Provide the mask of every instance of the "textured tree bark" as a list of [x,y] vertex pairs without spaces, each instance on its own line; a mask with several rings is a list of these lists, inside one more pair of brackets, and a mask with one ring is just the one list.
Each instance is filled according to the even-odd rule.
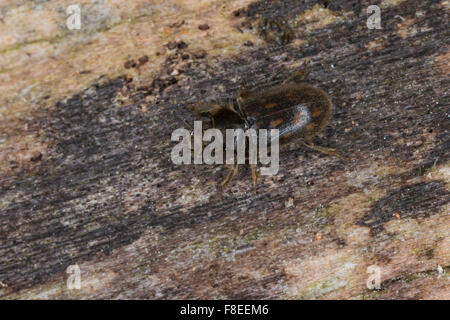
[[[216,6],[204,19],[182,15],[164,21],[167,39],[154,45],[159,54],[136,61],[142,50],[129,53],[133,59],[122,71],[127,76],[115,77],[112,71],[89,87],[45,107],[46,96],[35,103],[36,109],[16,121],[2,120],[3,138],[0,184],[0,297],[8,299],[27,298],[75,299],[86,298],[218,299],[223,298],[292,299],[449,299],[450,234],[449,203],[449,73],[450,69],[448,1],[379,1],[382,29],[368,29],[366,8],[374,1],[286,1],[257,1],[246,5],[232,0],[226,10]],[[242,170],[222,193],[219,183],[226,173],[225,167],[202,165],[174,165],[170,159],[172,131],[194,121],[188,107],[194,102],[235,96],[242,82],[251,90],[262,90],[280,82],[309,61],[309,81],[329,93],[336,109],[330,124],[314,142],[320,146],[337,148],[350,162],[318,153],[294,143],[280,157],[280,171],[253,189],[248,168]],[[293,39],[272,42],[256,30],[262,16],[272,20],[279,16],[289,24]],[[77,264],[81,272],[81,289],[67,289],[67,267]],[[28,135],[40,141],[17,150],[7,144]],[[129,30],[152,23],[158,18],[144,17]],[[379,276],[380,288],[370,289],[366,284]],[[27,50],[26,46],[1,51],[2,56],[13,50]],[[115,61],[122,66],[124,55]],[[217,47],[200,47],[213,42]]]

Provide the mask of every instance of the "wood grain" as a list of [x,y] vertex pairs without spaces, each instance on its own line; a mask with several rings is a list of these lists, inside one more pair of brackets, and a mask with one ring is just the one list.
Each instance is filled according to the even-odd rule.
[[[203,53],[191,42],[172,50],[161,51],[161,58],[148,79],[143,70],[122,69],[129,77],[107,77],[49,106],[39,99],[35,108],[13,122],[2,121],[4,166],[0,179],[0,297],[4,299],[95,299],[99,298],[202,299],[238,298],[243,299],[449,299],[450,234],[449,203],[449,46],[448,1],[406,1],[382,2],[382,30],[367,30],[365,8],[374,1],[260,1],[227,13],[226,23],[241,28],[256,44],[232,43],[239,51],[221,55],[207,48]],[[308,60],[310,82],[329,93],[336,109],[329,127],[314,141],[317,145],[336,148],[351,160],[347,162],[293,144],[281,155],[279,174],[264,178],[255,191],[251,186],[250,168],[242,169],[228,189],[221,193],[219,183],[226,173],[224,166],[174,165],[170,158],[172,131],[194,120],[188,108],[192,103],[236,95],[242,83],[254,90],[276,85],[302,66]],[[261,17],[282,17],[291,23],[295,38],[287,46],[264,42],[250,26]],[[81,290],[69,290],[66,286],[68,265],[78,264],[81,271]],[[373,264],[381,268],[381,289],[367,289],[367,268]],[[21,158],[14,148],[25,135],[40,143],[23,143]],[[207,31],[195,30],[204,37],[215,37],[213,21]]]

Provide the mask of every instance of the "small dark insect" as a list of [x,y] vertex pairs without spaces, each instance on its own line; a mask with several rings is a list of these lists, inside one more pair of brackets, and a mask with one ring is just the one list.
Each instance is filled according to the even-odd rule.
[[258,26],[258,30],[261,36],[268,42],[276,43],[280,45],[285,45],[289,43],[293,39],[293,34],[292,30],[287,22],[283,19],[279,17],[273,18],[262,17],[259,21]]
[[207,24],[202,24],[198,26],[199,30],[204,31],[210,29],[209,25]]
[[[211,104],[200,103],[194,106],[193,111],[197,117],[209,117],[211,126],[220,130],[224,135],[226,129],[236,129],[240,128],[244,130],[253,129],[279,129],[280,148],[292,141],[299,141],[308,148],[327,154],[334,155],[342,158],[335,149],[316,146],[311,140],[328,125],[333,111],[333,105],[328,95],[322,90],[304,82],[305,72],[303,71],[294,74],[279,85],[260,91],[251,92],[247,90],[243,90],[238,93],[237,98],[229,99],[223,103]],[[221,184],[223,186],[229,183],[237,173],[238,165],[234,164],[231,170]],[[253,182],[255,186],[259,179],[259,171],[255,165],[251,165]]]
[[138,60],[140,66],[141,65],[142,65],[148,62],[149,61],[149,57],[146,55],[141,56]]
[[136,67],[137,65],[136,61],[133,59],[129,60],[128,60],[124,63],[124,67],[127,69]]

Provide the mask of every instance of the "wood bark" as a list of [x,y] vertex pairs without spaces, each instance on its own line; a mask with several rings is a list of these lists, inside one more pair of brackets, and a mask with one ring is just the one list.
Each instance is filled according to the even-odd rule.
[[[128,76],[102,80],[22,120],[30,132],[38,132],[49,145],[47,153],[9,163],[11,170],[3,172],[0,182],[0,297],[6,299],[29,298],[71,299],[122,298],[177,299],[249,299],[449,299],[449,180],[449,30],[448,1],[397,1],[386,8],[380,0],[382,29],[367,29],[369,1],[288,1],[256,1],[227,16],[229,22],[261,40],[255,29],[260,17],[282,17],[291,24],[293,40],[286,44],[263,42],[240,44],[240,52],[220,57],[208,50],[200,51],[187,41],[162,54],[167,56],[155,76],[145,86]],[[174,165],[170,157],[172,148],[171,133],[194,119],[189,109],[192,103],[235,96],[242,83],[253,90],[261,90],[279,83],[301,67],[307,60],[310,82],[326,91],[332,99],[335,109],[330,125],[314,140],[317,145],[336,148],[351,160],[347,162],[309,150],[300,144],[293,144],[280,157],[280,169],[277,175],[263,178],[255,191],[251,185],[250,168],[243,168],[223,193],[218,185],[226,173],[226,167],[202,165]],[[81,267],[81,290],[69,290],[66,285],[69,265]],[[378,290],[368,289],[371,266],[379,267],[381,285]],[[179,70],[186,60],[185,70]]]

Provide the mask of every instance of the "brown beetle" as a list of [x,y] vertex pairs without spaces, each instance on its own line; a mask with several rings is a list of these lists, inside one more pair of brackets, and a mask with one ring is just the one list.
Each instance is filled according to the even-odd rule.
[[[240,128],[244,130],[253,129],[279,129],[280,146],[286,145],[290,141],[298,139],[309,148],[323,153],[335,155],[342,158],[335,149],[316,146],[311,140],[326,127],[330,120],[333,110],[333,106],[329,97],[323,90],[303,82],[305,78],[305,71],[294,74],[281,84],[261,91],[255,91],[241,90],[235,99],[230,99],[223,103],[209,104],[200,103],[194,106],[195,115],[209,117],[213,127],[223,132],[227,129],[235,129]],[[234,164],[231,170],[221,184],[223,186],[229,183],[238,171],[238,165]],[[255,165],[251,165],[253,185],[259,180],[259,172]]]

